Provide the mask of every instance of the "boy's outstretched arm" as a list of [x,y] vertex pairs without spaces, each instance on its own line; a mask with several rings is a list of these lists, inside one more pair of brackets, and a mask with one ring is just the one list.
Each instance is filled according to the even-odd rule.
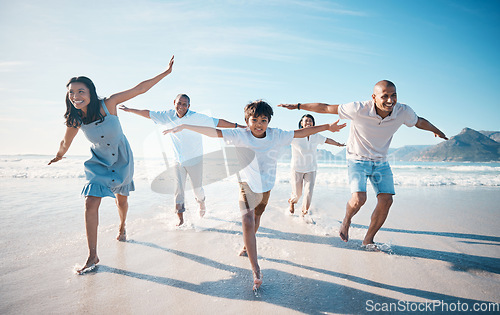
[[185,129],[187,129],[207,136],[217,138],[221,138],[223,137],[222,132],[221,130],[215,128],[203,126],[188,125],[184,124],[175,127],[171,129],[164,130],[163,133],[165,135],[169,133],[174,133],[179,132]]
[[331,124],[327,124],[315,126],[299,129],[294,131],[294,138],[303,138],[308,136],[322,131],[326,131],[337,132],[346,126],[346,123],[342,124],[343,125],[338,125],[339,120],[337,120],[337,121]]
[[290,110],[297,109],[301,109],[314,112],[321,113],[338,114],[338,109],[339,105],[332,105],[324,103],[308,103],[300,104],[302,103],[299,103],[295,104],[279,104],[278,107],[282,107],[286,108]]
[[340,143],[330,138],[327,138],[325,142],[327,144],[333,145],[341,147],[344,147],[345,145],[344,143]]
[[224,128],[238,128],[236,127],[242,128],[246,128],[246,126],[245,125],[241,125],[236,123],[233,123],[223,119],[219,119],[219,121],[217,125],[217,127]]
[[422,117],[418,117],[418,120],[415,126],[420,129],[430,131],[434,133],[435,137],[439,137],[445,140],[449,140],[448,139],[442,131],[441,131],[431,123],[429,121]]
[[148,119],[152,118],[150,116],[150,110],[141,110],[137,109],[129,108],[122,104],[118,106],[118,108],[123,111],[133,113],[146,118]]

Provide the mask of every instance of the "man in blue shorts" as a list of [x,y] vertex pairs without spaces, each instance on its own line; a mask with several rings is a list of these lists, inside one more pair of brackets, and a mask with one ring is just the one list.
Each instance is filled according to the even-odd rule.
[[291,104],[285,104],[277,105],[289,109],[302,109],[319,113],[325,113],[338,114],[341,119],[351,119],[350,133],[347,146],[348,171],[350,187],[352,195],[346,206],[346,213],[339,231],[340,236],[343,241],[347,242],[349,229],[352,218],[364,204],[367,198],[366,189],[367,178],[371,181],[377,196],[377,203],[371,218],[371,222],[362,244],[369,249],[377,249],[374,240],[375,235],[382,226],[386,219],[393,201],[394,189],[393,177],[390,166],[387,160],[387,153],[393,136],[402,124],[433,132],[435,136],[447,140],[446,135],[424,118],[418,117],[409,106],[397,102],[396,86],[390,81],[382,80],[375,85],[371,101],[355,102],[338,105],[331,105],[323,103]]

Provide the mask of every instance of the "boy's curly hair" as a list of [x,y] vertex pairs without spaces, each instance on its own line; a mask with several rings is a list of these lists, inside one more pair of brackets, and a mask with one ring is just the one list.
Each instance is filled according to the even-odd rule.
[[271,106],[266,102],[262,100],[256,100],[246,105],[244,109],[245,115],[245,121],[248,122],[249,117],[253,116],[254,117],[264,116],[268,118],[269,123],[273,114],[273,110]]

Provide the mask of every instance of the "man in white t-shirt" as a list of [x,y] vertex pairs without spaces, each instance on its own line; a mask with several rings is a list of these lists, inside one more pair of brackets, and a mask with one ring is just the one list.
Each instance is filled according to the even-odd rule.
[[393,201],[394,189],[393,176],[389,165],[386,159],[389,147],[394,134],[402,124],[433,132],[435,136],[447,140],[446,135],[424,118],[418,117],[412,109],[408,106],[397,102],[396,86],[388,80],[382,80],[375,85],[371,100],[362,102],[355,102],[339,105],[331,105],[323,103],[291,104],[281,104],[277,106],[292,109],[302,109],[320,113],[338,114],[341,119],[351,119],[350,133],[347,145],[347,152],[349,181],[352,195],[346,206],[346,212],[339,233],[342,240],[348,242],[348,233],[352,218],[366,201],[366,184],[368,177],[377,194],[377,204],[372,215],[370,225],[362,243],[367,249],[378,250],[374,242],[374,237],[385,221]]
[[243,238],[245,246],[240,255],[248,257],[252,266],[255,290],[262,284],[262,274],[257,259],[256,239],[255,235],[260,225],[260,219],[266,207],[271,191],[275,183],[277,163],[280,148],[291,143],[294,138],[302,138],[326,130],[335,132],[345,127],[345,124],[339,126],[335,123],[289,131],[268,127],[273,111],[270,105],[263,101],[259,100],[248,104],[245,108],[245,120],[248,127],[244,129],[232,129],[222,130],[206,127],[186,125],[182,125],[170,130],[165,130],[163,134],[175,133],[188,129],[212,137],[223,138],[226,143],[236,147],[237,156],[241,166],[245,166],[239,173],[238,183],[240,187],[239,204],[242,217]]
[[[175,175],[175,210],[179,219],[178,227],[184,223],[183,214],[185,210],[184,199],[185,186],[188,174],[190,177],[196,201],[199,205],[200,216],[203,217],[206,211],[205,200],[205,196],[202,184],[203,170],[203,142],[200,134],[189,130],[170,135],[172,141],[175,159],[174,169]],[[124,110],[152,120],[157,124],[165,125],[168,129],[183,124],[187,124],[211,127],[232,128],[238,127],[237,123],[232,123],[222,119],[212,118],[206,115],[189,110],[190,106],[190,98],[185,94],[179,94],[174,101],[174,109],[162,111],[138,110],[121,105],[120,109]],[[246,126],[239,126],[243,128]]]

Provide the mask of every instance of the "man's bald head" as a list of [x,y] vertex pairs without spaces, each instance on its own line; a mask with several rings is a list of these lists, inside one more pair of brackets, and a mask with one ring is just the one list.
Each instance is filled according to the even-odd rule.
[[372,97],[378,115],[384,118],[389,115],[392,111],[397,102],[397,96],[395,84],[390,81],[386,80],[382,80],[375,85]]
[[391,87],[395,89],[396,89],[396,87],[394,83],[388,80],[382,80],[378,82],[377,82],[374,87],[374,94],[376,94],[382,90],[387,89],[385,88]]

